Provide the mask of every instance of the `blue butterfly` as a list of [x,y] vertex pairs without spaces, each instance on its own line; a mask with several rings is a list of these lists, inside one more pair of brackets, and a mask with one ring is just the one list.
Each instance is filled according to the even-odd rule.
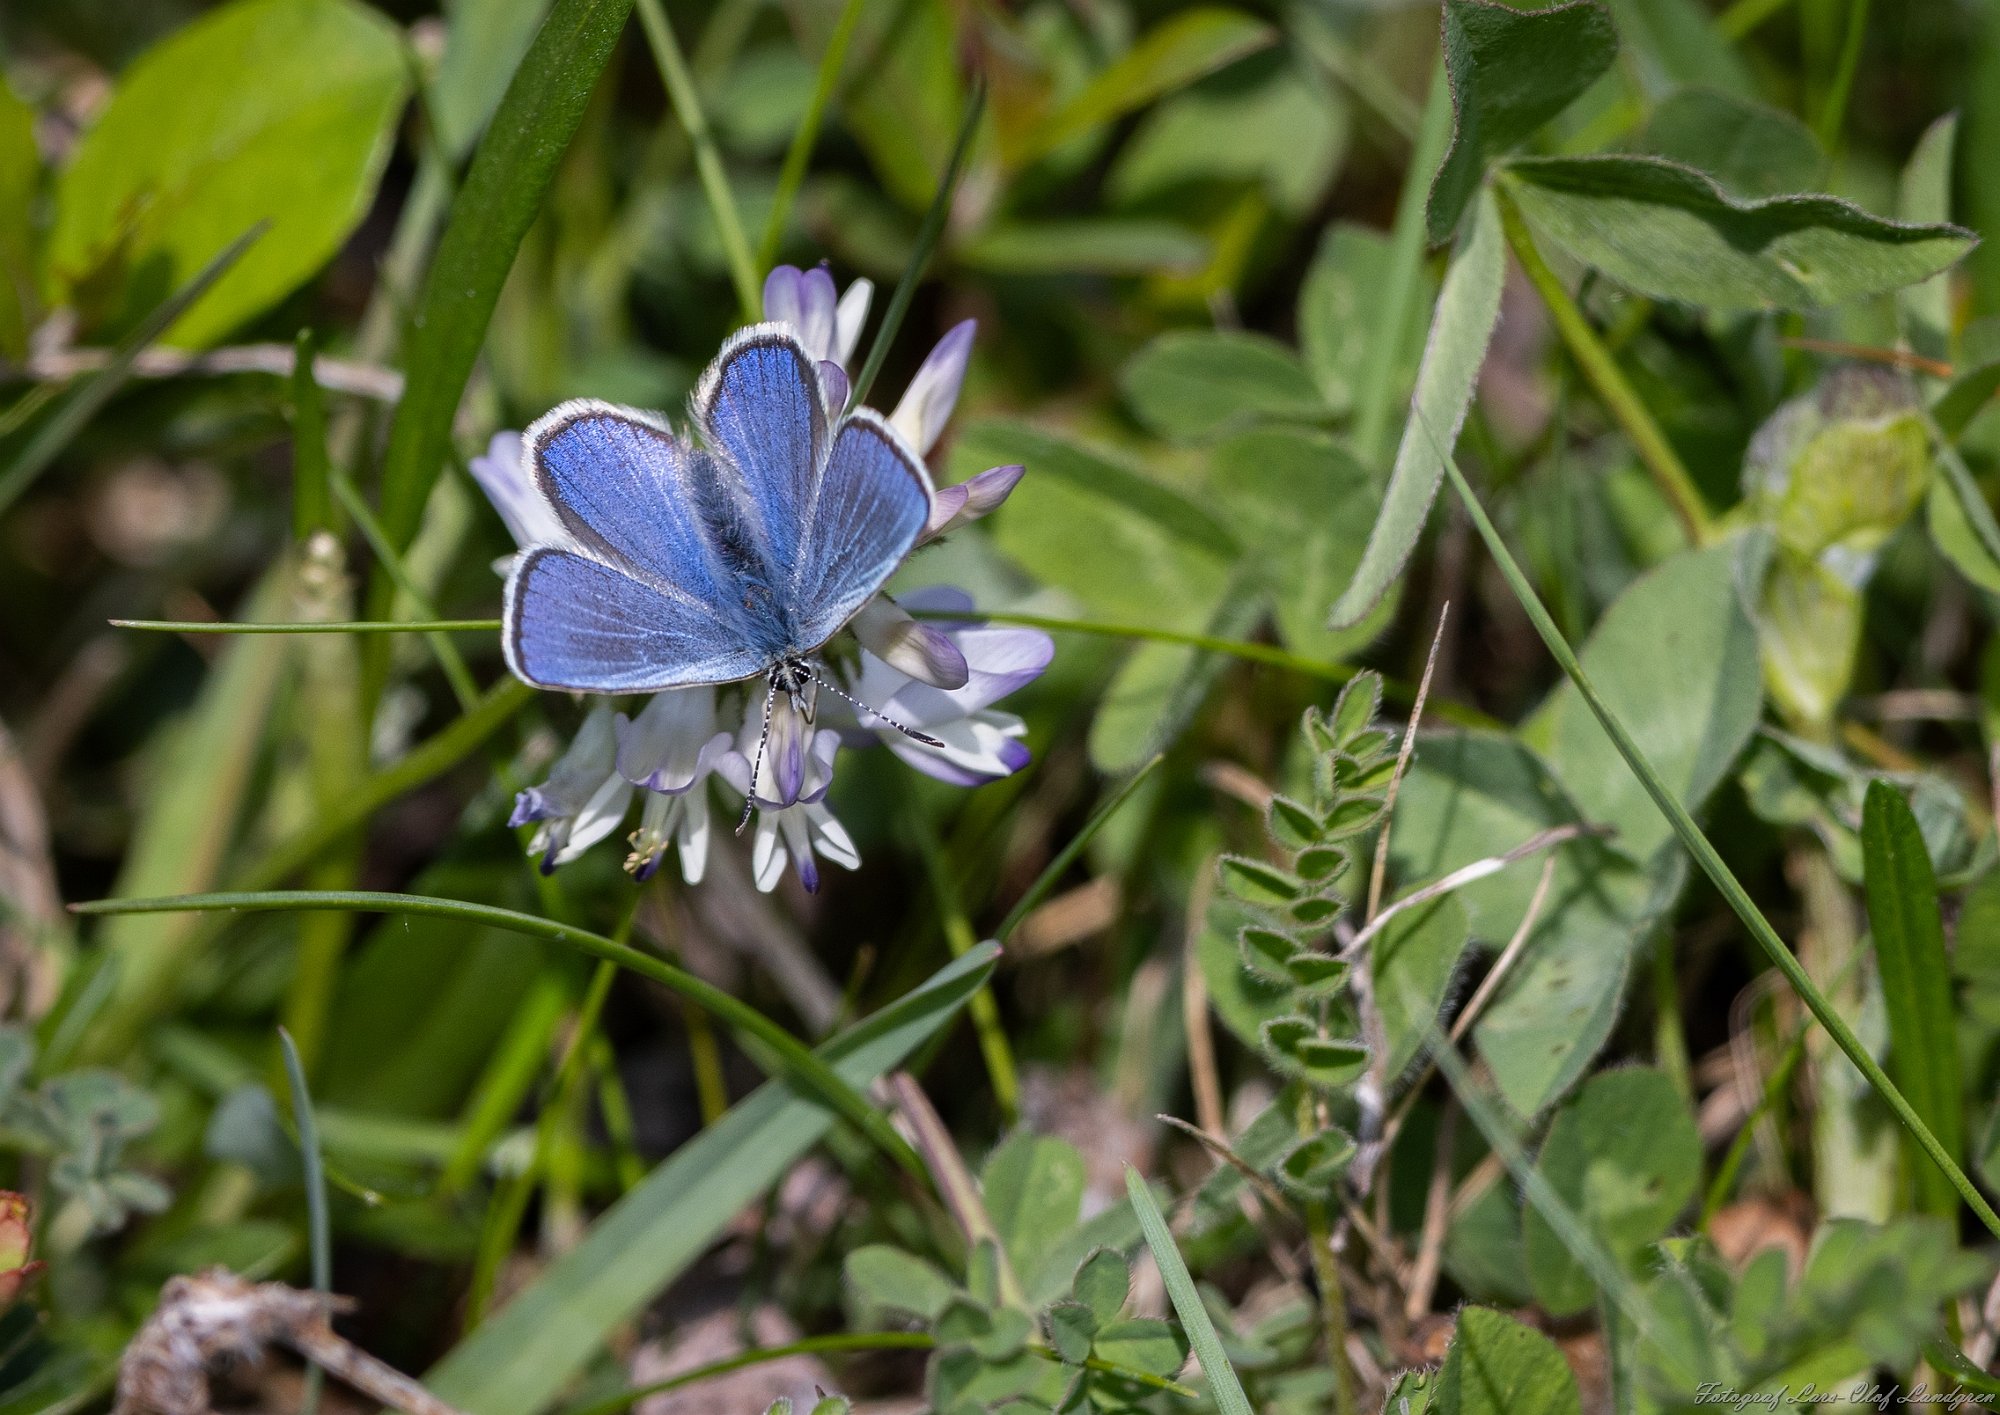
[[566,402],[532,425],[524,437],[531,477],[570,537],[570,544],[535,546],[517,557],[504,591],[503,644],[508,667],[525,681],[548,688],[621,695],[765,676],[767,731],[773,695],[783,689],[810,718],[809,691],[829,681],[809,661],[881,588],[916,543],[930,515],[936,491],[921,459],[883,417],[864,407],[839,415],[846,378],[819,366],[784,326],[763,324],[734,335],[709,367],[691,402],[700,445],[643,413],[591,400]]

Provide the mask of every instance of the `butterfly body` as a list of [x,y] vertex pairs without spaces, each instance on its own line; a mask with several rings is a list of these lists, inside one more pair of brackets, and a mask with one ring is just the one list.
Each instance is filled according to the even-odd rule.
[[631,693],[764,676],[804,685],[797,671],[876,594],[914,545],[931,511],[934,490],[920,458],[887,422],[866,408],[838,415],[818,366],[785,329],[754,325],[731,340],[705,375],[692,401],[699,444],[643,413],[587,400],[563,404],[528,429],[525,446],[533,480],[565,529],[568,544],[537,546],[517,558],[506,592],[503,643],[512,671],[539,686],[600,693]]

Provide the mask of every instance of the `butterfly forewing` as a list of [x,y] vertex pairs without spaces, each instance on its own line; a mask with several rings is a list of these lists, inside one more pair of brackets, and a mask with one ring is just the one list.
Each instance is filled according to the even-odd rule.
[[828,422],[816,368],[800,344],[776,325],[757,325],[741,332],[728,342],[704,376],[694,398],[694,412],[705,438],[735,476],[733,490],[768,562],[780,572],[797,562],[815,483],[824,461]]
[[601,693],[653,691],[692,684],[726,682],[758,673],[768,666],[768,652],[749,642],[731,618],[697,609],[622,570],[566,548],[544,546],[518,556],[507,586],[502,640],[509,666],[519,677],[544,687]]

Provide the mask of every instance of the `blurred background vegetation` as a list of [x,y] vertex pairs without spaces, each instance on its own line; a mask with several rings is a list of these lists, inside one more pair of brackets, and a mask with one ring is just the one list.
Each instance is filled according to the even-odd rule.
[[[1398,467],[1441,436],[1403,413],[1494,210],[1514,224],[1485,365],[1450,411],[1461,463],[1550,613],[1807,971],[1978,1183],[2000,1180],[2000,877],[1994,871],[2000,439],[2000,245],[1807,210],[1823,258],[1707,267],[1677,219],[1751,246],[1733,211],[1777,194],[1829,193],[1879,217],[2000,229],[2000,8],[1980,0],[1620,0],[1514,50],[1461,16],[1455,203],[1431,183],[1454,129],[1436,5],[1377,0],[717,0],[705,3],[513,0],[11,0],[0,12],[0,1067],[0,1177],[31,1196],[43,1276],[0,1329],[0,1412],[103,1405],[121,1352],[168,1277],[211,1264],[306,1285],[309,1229],[295,1103],[274,1028],[291,1029],[317,1112],[345,1334],[479,1415],[568,1407],[750,1350],[894,1325],[937,1348],[793,1355],[651,1408],[750,1409],[821,1386],[899,1408],[1232,1406],[1211,1379],[1165,1391],[1198,1327],[1142,1260],[1128,1301],[1091,1249],[1145,1253],[1122,1167],[1153,1179],[1258,1409],[1376,1409],[1398,1371],[1442,1359],[1460,1301],[1483,1305],[1460,1334],[1524,1364],[1512,1404],[1483,1404],[1448,1366],[1439,1409],[1677,1409],[1699,1386],[1868,1377],[1994,1386],[1993,1244],[1688,863],[1554,663],[1461,503],[1446,493],[1333,629]],[[912,561],[898,585],[960,584],[988,609],[1063,621],[1054,667],[1018,699],[1036,764],[968,794],[851,753],[831,798],[865,862],[815,895],[755,893],[738,842],[720,839],[708,882],[631,884],[608,848],[539,879],[505,816],[577,725],[577,704],[509,687],[494,634],[219,636],[120,631],[106,621],[488,618],[510,539],[464,471],[489,436],[579,395],[675,411],[780,260],[893,286],[928,256],[880,385],[898,391],[936,335],[968,316],[980,332],[940,479],[1021,461],[1029,476],[999,514]],[[289,885],[402,891],[523,911],[642,946],[817,1041],[906,996],[989,932],[1009,935],[989,992],[934,1003],[854,1085],[910,1061],[928,1096],[878,1095],[912,1123],[942,1202],[808,1102],[731,1112],[773,1065],[675,992],[486,919],[348,911],[71,917],[65,902]],[[1408,1007],[1239,961],[1239,927],[1263,906],[1345,944],[1367,920],[1380,788],[1423,678],[1428,729],[1393,820],[1386,899],[1557,829],[1559,847],[1386,929],[1416,990]],[[1562,188],[1541,159],[1653,153],[1710,174],[1708,208]],[[281,1359],[243,1369],[218,1400],[290,1410],[299,1376]],[[1269,1025],[1296,1015],[1365,1033],[1355,1058],[1307,1057]],[[985,104],[934,250],[921,232],[976,88]],[[1365,665],[1387,684],[1375,740],[1363,695],[1342,725],[1299,731]],[[1346,916],[1300,913],[1317,848],[1340,855]],[[1417,1058],[1476,999],[1465,1066],[1441,1078]],[[1528,1164],[1580,1218],[1581,1240],[1521,1195]],[[1264,829],[1274,789],[1314,799],[1311,830]],[[992,1234],[947,1201],[983,1165]],[[1237,1146],[1228,1159],[1154,1118],[1165,1111]],[[1292,875],[1221,879],[1225,851]],[[1880,957],[1895,901],[1914,941]],[[1336,830],[1343,791],[1374,804]]]

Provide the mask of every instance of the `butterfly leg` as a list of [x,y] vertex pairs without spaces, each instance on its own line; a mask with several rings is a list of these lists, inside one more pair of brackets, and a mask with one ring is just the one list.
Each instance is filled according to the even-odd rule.
[[772,668],[768,677],[766,698],[763,709],[760,733],[753,759],[745,803],[735,834],[740,837],[749,824],[755,804],[755,791],[761,769],[761,765],[770,733],[774,705],[783,666]]

